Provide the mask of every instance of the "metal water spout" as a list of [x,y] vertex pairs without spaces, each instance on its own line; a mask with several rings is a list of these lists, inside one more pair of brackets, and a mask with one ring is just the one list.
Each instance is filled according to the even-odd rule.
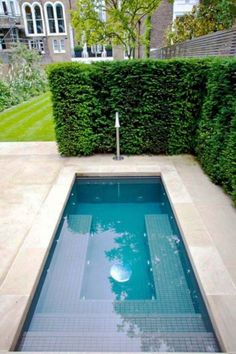
[[120,125],[119,118],[119,114],[120,113],[116,112],[115,119],[116,136],[116,157],[115,155],[113,159],[116,160],[122,160],[123,158],[124,157],[120,156],[120,142],[119,131]]

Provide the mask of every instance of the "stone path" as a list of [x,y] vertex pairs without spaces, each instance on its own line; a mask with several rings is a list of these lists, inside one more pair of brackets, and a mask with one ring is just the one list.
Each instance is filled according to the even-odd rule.
[[[49,197],[53,200],[54,186],[59,184],[63,190],[63,181],[62,170],[67,168],[84,175],[89,174],[155,174],[157,170],[166,175],[165,181],[168,186],[175,211],[179,219],[184,221],[181,225],[181,229],[186,237],[189,248],[190,258],[194,259],[194,267],[197,271],[200,282],[207,294],[207,302],[214,314],[214,320],[219,322],[219,329],[226,350],[232,353],[236,351],[236,214],[230,198],[204,174],[195,159],[189,155],[184,155],[168,157],[164,156],[135,156],[127,157],[122,161],[114,161],[111,155],[98,155],[81,158],[63,158],[58,155],[55,142],[30,143],[0,143],[0,316],[2,320],[0,326],[0,350],[7,350],[12,349],[12,341],[19,329],[21,318],[33,288],[29,278],[36,269],[38,273],[45,256],[45,248],[34,244],[34,240],[30,239],[32,231]],[[10,320],[13,313],[17,324],[13,324]],[[19,269],[24,271],[24,276],[18,277]],[[30,248],[22,247],[26,243],[31,244]],[[29,287],[27,295],[22,289]],[[39,239],[40,244],[44,244],[44,239]]]

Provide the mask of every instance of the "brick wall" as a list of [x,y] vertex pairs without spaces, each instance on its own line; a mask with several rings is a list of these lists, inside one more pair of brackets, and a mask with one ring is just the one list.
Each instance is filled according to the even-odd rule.
[[173,16],[173,4],[172,4],[167,0],[162,0],[162,1],[157,10],[153,15],[152,17],[152,21],[151,42],[151,48],[158,48],[164,46],[165,46],[165,34],[167,30],[167,29],[171,24]]

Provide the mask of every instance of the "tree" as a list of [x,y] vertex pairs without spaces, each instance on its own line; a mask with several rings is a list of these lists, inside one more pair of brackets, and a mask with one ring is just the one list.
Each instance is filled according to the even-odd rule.
[[72,23],[75,29],[78,40],[84,37],[86,38],[86,42],[90,45],[97,43],[102,44],[111,43],[114,45],[122,45],[127,53],[128,58],[134,58],[137,50],[137,57],[140,57],[140,47],[143,43],[147,45],[147,37],[143,28],[145,17],[151,15],[157,8],[162,0],[106,0],[102,1],[96,0],[77,0],[77,9],[72,12]]
[[168,44],[173,44],[178,43],[207,34],[213,32],[226,29],[232,27],[235,21],[236,15],[236,9],[235,0],[204,0],[198,5],[193,7],[192,12],[185,15],[176,19],[173,24],[171,30],[169,30],[167,34],[167,38]]

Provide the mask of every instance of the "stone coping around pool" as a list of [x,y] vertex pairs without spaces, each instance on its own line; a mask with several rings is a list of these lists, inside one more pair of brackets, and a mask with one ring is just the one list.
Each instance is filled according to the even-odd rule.
[[[88,164],[88,159],[78,159],[63,167],[41,207],[9,270],[0,288],[0,351],[9,351],[14,350],[42,271],[59,222],[76,176],[161,176],[183,237],[184,242],[197,278],[222,350],[228,353],[236,353],[236,288],[207,229],[203,222],[193,201],[174,165],[166,157],[162,163],[146,165],[142,164],[124,164],[120,161],[102,165],[102,158],[99,166]],[[30,265],[26,260],[31,259]]]

